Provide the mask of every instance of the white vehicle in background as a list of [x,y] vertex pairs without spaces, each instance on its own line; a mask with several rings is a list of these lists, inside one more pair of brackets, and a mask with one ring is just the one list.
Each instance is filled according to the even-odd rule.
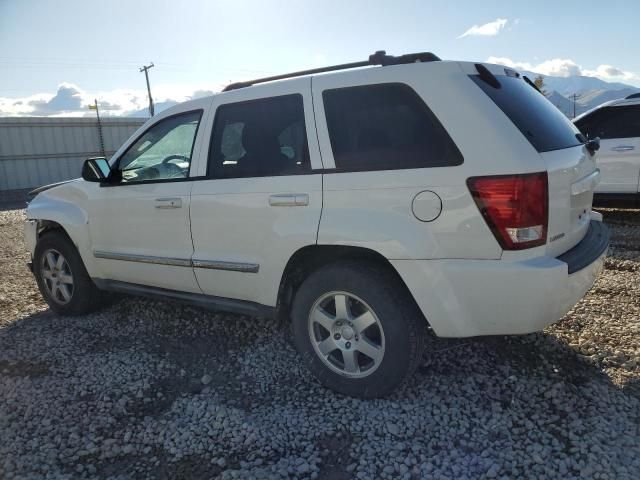
[[596,156],[596,161],[601,173],[601,181],[596,190],[596,197],[598,201],[613,201],[617,202],[628,201],[636,206],[640,206],[640,93],[635,93],[623,99],[609,101],[577,117],[574,122],[581,132],[589,138],[600,137],[600,149]]
[[175,299],[246,314],[278,316],[292,321],[292,336],[304,362],[324,385],[350,396],[373,397],[390,393],[418,366],[429,330],[442,337],[532,333],[561,318],[591,287],[603,264],[610,236],[599,215],[590,210],[599,175],[593,156],[598,142],[585,143],[575,126],[514,70],[495,65],[442,61],[430,52],[393,57],[379,51],[366,61],[229,85],[223,93],[177,105],[152,118],[109,159],[87,159],[82,179],[41,190],[27,208],[26,237],[37,282],[51,309],[63,315],[82,315],[97,308],[103,290]]

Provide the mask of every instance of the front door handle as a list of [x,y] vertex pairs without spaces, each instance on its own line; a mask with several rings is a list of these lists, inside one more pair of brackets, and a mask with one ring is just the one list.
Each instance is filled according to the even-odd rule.
[[170,198],[159,198],[155,199],[155,208],[160,209],[176,209],[182,207],[182,202],[181,198],[175,197]]
[[610,150],[620,152],[627,151],[631,151],[635,149],[635,147],[631,145],[621,145],[614,147]]
[[307,206],[309,203],[309,194],[276,194],[269,197],[269,206]]

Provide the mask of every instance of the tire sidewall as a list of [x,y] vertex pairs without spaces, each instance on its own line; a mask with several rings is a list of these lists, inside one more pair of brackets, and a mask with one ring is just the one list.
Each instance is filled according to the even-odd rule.
[[[297,292],[292,307],[292,319],[295,344],[305,363],[324,385],[351,396],[366,397],[377,397],[387,394],[403,381],[406,375],[412,369],[412,360],[416,345],[412,345],[410,322],[415,319],[407,318],[406,312],[388,278],[373,270],[364,273],[360,267],[332,265],[324,268],[310,275]],[[385,336],[385,352],[382,362],[369,376],[358,378],[347,377],[332,370],[319,358],[311,342],[308,329],[308,321],[311,309],[319,297],[331,291],[341,291],[352,294],[366,302],[378,318]]]

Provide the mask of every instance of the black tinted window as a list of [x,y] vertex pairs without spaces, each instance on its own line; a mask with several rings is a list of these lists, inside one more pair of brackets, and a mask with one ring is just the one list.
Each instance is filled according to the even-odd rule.
[[569,119],[540,93],[520,78],[504,76],[499,76],[500,88],[495,88],[484,81],[477,75],[472,75],[471,79],[493,100],[529,141],[537,151],[542,152],[561,149],[575,146],[581,143],[576,136],[579,132]]
[[601,137],[599,138],[604,139],[640,137],[640,105],[632,106],[605,107],[595,111],[575,122],[580,131],[590,138]]
[[209,157],[209,175],[218,178],[254,177],[297,174],[309,170],[309,157],[304,116],[303,100],[301,95],[288,95],[219,106],[217,110]]
[[441,124],[420,98],[409,86],[401,84],[380,84],[327,90],[323,92],[323,98],[328,129],[335,161],[337,168],[348,170],[376,170],[449,166],[462,164],[463,159],[461,154]]

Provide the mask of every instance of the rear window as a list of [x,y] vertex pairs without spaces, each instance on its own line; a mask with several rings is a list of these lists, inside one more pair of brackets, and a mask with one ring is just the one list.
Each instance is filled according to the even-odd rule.
[[498,76],[501,88],[494,88],[483,80],[477,75],[470,75],[471,79],[484,91],[507,116],[529,141],[538,152],[543,152],[572,147],[581,144],[577,136],[580,132],[567,117],[540,93],[520,78],[505,76]]
[[389,83],[324,90],[323,97],[327,125],[336,166],[341,171],[380,170],[454,166],[463,163],[463,156],[436,117],[413,89],[407,85],[398,83]]

